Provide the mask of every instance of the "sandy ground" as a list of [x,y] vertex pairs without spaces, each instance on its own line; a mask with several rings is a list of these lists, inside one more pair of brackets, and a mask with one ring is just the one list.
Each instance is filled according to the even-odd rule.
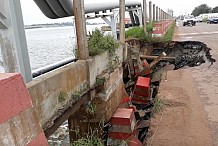
[[[152,118],[151,123],[151,127],[147,145],[158,146],[218,146],[218,71],[218,64],[216,63],[208,69],[209,63],[205,63],[205,64],[198,67],[191,68],[181,69],[177,71],[169,71],[167,74],[167,81],[162,81],[160,87],[159,96],[165,103],[163,111],[157,114]],[[196,27],[184,27],[180,24],[177,26],[175,35],[174,40],[182,41],[189,40],[193,40],[201,41],[208,45],[213,50],[211,51],[214,58],[218,60],[218,41],[218,24],[212,25],[203,23],[199,23]]]

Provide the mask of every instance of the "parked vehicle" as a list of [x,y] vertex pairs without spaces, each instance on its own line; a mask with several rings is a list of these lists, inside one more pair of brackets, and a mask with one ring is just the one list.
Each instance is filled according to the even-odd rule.
[[196,17],[197,22],[203,22],[203,18],[199,17]]
[[209,18],[207,22],[209,24],[217,24],[218,22],[218,18]]
[[185,25],[190,26],[195,26],[196,24],[196,20],[195,22],[192,18],[190,19],[186,18],[188,19],[184,19],[183,22],[183,26],[187,26]]

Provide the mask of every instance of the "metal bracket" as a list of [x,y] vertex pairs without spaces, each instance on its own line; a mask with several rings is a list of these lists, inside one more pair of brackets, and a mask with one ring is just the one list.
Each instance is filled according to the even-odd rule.
[[137,10],[132,11],[134,15],[135,14],[139,19],[140,27],[144,27],[143,26],[142,22],[143,24],[142,19],[142,10],[140,9],[139,8],[137,12]]
[[6,25],[0,20],[0,29],[8,29]]
[[4,22],[4,19],[7,19],[5,15],[1,12],[0,13],[0,29],[8,29]]
[[110,19],[109,21],[107,17],[100,17],[111,27],[112,33],[115,39],[117,39],[117,31],[115,30],[117,30],[116,26],[116,22],[119,12],[118,12],[114,10],[113,9],[113,13],[114,14],[110,15]]

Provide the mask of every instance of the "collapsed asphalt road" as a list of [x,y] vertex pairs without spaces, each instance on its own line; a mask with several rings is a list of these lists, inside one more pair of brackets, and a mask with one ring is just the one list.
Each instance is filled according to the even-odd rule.
[[212,56],[210,52],[212,50],[207,45],[202,42],[196,41],[185,41],[181,42],[177,41],[173,41],[166,44],[161,44],[164,45],[158,44],[159,47],[163,47],[163,49],[154,49],[154,52],[153,50],[152,55],[156,55],[156,56],[163,52],[163,51],[166,52],[167,56],[174,57],[176,58],[174,60],[166,61],[161,61],[154,67],[153,71],[155,72],[158,68],[163,67],[169,64],[174,64],[175,68],[173,69],[176,70],[182,68],[186,66],[191,67],[199,66],[204,63],[209,61],[210,65],[209,67],[216,61]]

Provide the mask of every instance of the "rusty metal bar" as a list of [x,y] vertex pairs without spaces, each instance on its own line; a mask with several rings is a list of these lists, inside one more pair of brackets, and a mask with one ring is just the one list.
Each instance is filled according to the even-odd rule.
[[85,17],[84,0],[73,0],[73,7],[75,19],[76,30],[77,40],[78,56],[80,60],[85,60],[89,58],[88,46],[87,37],[86,24]]

